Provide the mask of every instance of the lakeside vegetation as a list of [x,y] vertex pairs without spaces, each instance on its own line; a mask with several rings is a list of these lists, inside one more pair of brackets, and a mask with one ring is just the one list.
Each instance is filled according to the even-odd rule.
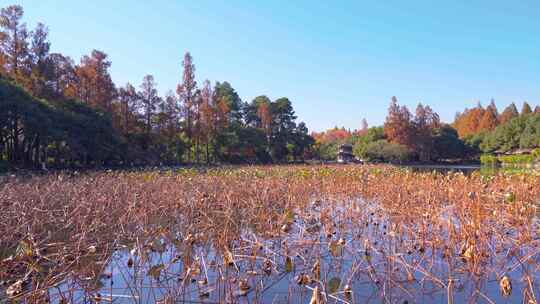
[[540,106],[533,108],[525,101],[520,114],[514,103],[499,113],[493,100],[486,108],[480,105],[457,114],[453,123],[444,123],[430,106],[419,104],[412,114],[406,106],[400,106],[396,97],[392,98],[384,125],[369,128],[366,119],[362,120],[360,128],[352,131],[337,127],[323,132],[310,132],[305,123],[298,121],[292,101],[285,97],[273,100],[263,95],[256,97],[250,102],[243,101],[231,84],[226,81],[212,83],[207,80],[200,84],[196,80],[194,59],[189,52],[184,55],[177,77],[181,80],[174,92],[170,90],[165,96],[159,96],[153,75],[145,76],[138,88],[130,83],[120,86],[114,83],[109,73],[112,63],[104,51],[94,50],[77,63],[68,56],[58,53],[51,53],[47,27],[40,22],[31,32],[24,23],[22,6],[10,6],[2,9],[0,16],[0,170],[27,168],[66,168],[194,164],[259,163],[282,163],[302,161],[309,159],[332,161],[336,159],[339,146],[346,143],[353,145],[354,155],[365,160],[397,163],[470,162],[479,160],[481,154],[509,153],[517,149],[540,147]]
[[31,31],[25,23],[23,7],[14,4],[0,9],[0,304],[74,303],[308,303],[312,304],[399,303],[538,303],[540,295],[540,109],[524,101],[520,112],[513,102],[500,113],[493,99],[486,108],[481,104],[456,114],[453,122],[444,122],[430,105],[419,103],[413,111],[392,96],[384,124],[370,127],[364,118],[356,131],[338,127],[322,132],[311,132],[294,111],[293,101],[286,97],[271,99],[262,94],[247,102],[228,81],[198,81],[194,57],[188,52],[178,58],[178,86],[162,95],[152,74],[144,76],[140,84],[119,85],[111,77],[112,62],[104,51],[92,50],[77,61],[64,54],[52,52],[47,25],[39,23]]
[[[428,106],[418,104],[414,116],[406,106],[399,106],[397,98],[393,97],[384,126],[377,126],[368,128],[367,120],[363,119],[361,129],[352,131],[336,127],[327,131],[313,134],[316,142],[314,147],[320,158],[330,160],[335,158],[339,146],[346,143],[353,145],[353,151],[357,157],[367,160],[376,160],[390,162],[434,162],[457,161],[466,162],[480,159],[480,155],[487,155],[482,159],[487,163],[489,157],[497,158],[493,154],[503,154],[522,149],[534,149],[540,147],[540,107],[536,106],[534,113],[528,103],[524,102],[521,114],[517,110],[515,104],[510,104],[500,115],[493,101],[485,109],[480,103],[474,109],[467,109],[462,113],[458,113],[453,123],[447,124],[440,121],[438,114]],[[509,163],[522,162],[532,163],[538,158],[533,155],[522,156],[502,156],[500,161]]]
[[51,53],[47,27],[40,23],[30,32],[23,21],[23,9],[19,6],[8,6],[0,12],[0,166],[15,168],[28,167],[40,168],[44,165],[65,168],[122,165],[144,165],[223,162],[229,163],[250,162],[264,163],[293,161],[303,159],[312,142],[305,124],[297,121],[292,103],[287,97],[271,100],[265,96],[256,97],[252,102],[243,102],[233,87],[227,81],[211,83],[207,80],[200,84],[195,81],[195,65],[191,55],[186,52],[178,76],[181,80],[175,92],[169,91],[165,97],[159,96],[153,75],[146,75],[138,89],[132,84],[117,86],[111,78],[109,71],[112,63],[105,52],[94,50],[77,64],[68,56],[58,53]]

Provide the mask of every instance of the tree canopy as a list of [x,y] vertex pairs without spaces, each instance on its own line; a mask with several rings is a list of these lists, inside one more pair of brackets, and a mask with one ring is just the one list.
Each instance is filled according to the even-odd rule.
[[39,22],[35,30],[29,32],[23,20],[24,11],[21,6],[13,5],[0,10],[0,161],[6,161],[13,166],[85,166],[143,164],[179,164],[185,162],[276,162],[303,159],[313,142],[305,123],[298,123],[292,103],[287,97],[261,104],[245,104],[228,81],[212,83],[206,79],[200,86],[196,79],[196,70],[193,56],[188,51],[184,54],[176,94],[169,92],[165,97],[159,96],[155,79],[151,74],[145,75],[140,85],[125,84],[119,87],[115,85],[109,72],[112,63],[104,51],[94,50],[77,64],[70,57],[57,53],[51,53],[47,27]]

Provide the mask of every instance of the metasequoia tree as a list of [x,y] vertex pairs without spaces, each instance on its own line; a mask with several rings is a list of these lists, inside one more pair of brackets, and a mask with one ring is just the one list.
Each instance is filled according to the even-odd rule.
[[530,105],[526,102],[524,102],[522,107],[521,114],[522,115],[526,115],[532,113],[532,109]]
[[140,88],[141,90],[139,94],[141,101],[142,114],[144,118],[145,132],[147,136],[147,140],[149,140],[152,129],[152,122],[154,117],[156,113],[157,107],[160,102],[160,98],[158,95],[154,78],[152,75],[147,75],[143,77],[143,81]]
[[397,99],[394,95],[391,100],[390,106],[388,112],[384,125],[385,136],[386,135],[389,142],[394,143],[400,144],[405,146],[410,147],[414,139],[414,131],[413,127],[411,123],[411,114],[406,106],[398,106]]
[[111,62],[107,60],[107,55],[103,52],[97,50],[93,50],[90,56],[83,56],[80,65],[76,66],[75,69],[76,83],[73,90],[68,92],[75,95],[69,97],[77,98],[90,106],[105,111],[110,111],[112,102],[115,97],[116,92],[115,87],[108,70],[111,66]]
[[258,104],[257,115],[260,120],[260,124],[266,135],[266,138],[268,147],[270,146],[270,142],[272,133],[272,122],[273,120],[271,111],[269,103],[264,101]]
[[29,34],[26,27],[26,24],[21,21],[24,11],[22,7],[18,5],[13,5],[0,9],[0,51],[5,70],[10,77],[19,81],[24,81],[23,77],[28,75],[24,69],[28,59],[28,43],[27,39]]
[[[182,104],[182,114],[184,121],[184,127],[186,136],[191,146],[193,143],[194,123],[197,83],[195,79],[195,66],[192,57],[188,51],[184,56],[182,63],[183,72],[182,81],[177,87],[177,93]],[[188,161],[190,158],[190,152],[188,152]]]
[[519,114],[519,113],[515,104],[515,103],[512,102],[509,106],[507,106],[503,112],[501,114],[499,120],[501,124],[503,124],[520,115]]

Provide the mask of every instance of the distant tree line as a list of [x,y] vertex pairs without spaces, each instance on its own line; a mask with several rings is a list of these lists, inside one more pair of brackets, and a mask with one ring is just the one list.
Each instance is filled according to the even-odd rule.
[[174,92],[170,91],[164,97],[159,96],[153,75],[146,75],[138,87],[128,83],[119,87],[114,84],[109,72],[112,63],[104,52],[95,50],[76,63],[69,57],[59,53],[51,53],[47,27],[41,22],[30,32],[23,20],[22,6],[13,5],[0,10],[0,162],[12,166],[40,167],[44,164],[62,167],[74,166],[126,165],[232,162],[283,162],[303,159],[309,152],[314,141],[303,122],[298,123],[291,101],[286,98],[271,100],[265,96],[258,96],[251,103],[243,102],[232,86],[227,81],[212,83],[207,80],[200,85],[196,82],[195,65],[189,52],[183,57],[181,81]]
[[534,109],[525,101],[520,112],[513,102],[503,112],[499,114],[493,99],[485,109],[481,104],[457,114],[453,124],[446,124],[441,122],[438,114],[428,107],[419,103],[413,115],[406,106],[400,106],[395,96],[391,101],[384,125],[368,128],[367,123],[364,118],[359,129],[352,131],[336,127],[324,132],[311,134],[315,139],[314,151],[317,157],[328,160],[336,158],[339,146],[346,143],[353,145],[353,152],[357,157],[367,160],[376,160],[390,162],[409,162],[414,161],[423,162],[460,161],[477,160],[482,153],[504,153],[525,148],[531,149],[540,147],[540,107],[536,105]]
[[479,152],[486,153],[504,153],[513,151],[519,149],[531,149],[540,147],[540,106],[536,106],[533,110],[529,103],[524,102],[520,112],[513,102],[500,113],[499,113],[493,101],[485,108],[479,103],[475,108],[466,110],[462,113],[457,113],[454,125],[466,143]]

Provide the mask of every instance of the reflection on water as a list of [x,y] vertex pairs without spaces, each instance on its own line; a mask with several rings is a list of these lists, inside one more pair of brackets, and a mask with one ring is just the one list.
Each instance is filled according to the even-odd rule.
[[[538,264],[540,256],[538,235],[530,244],[517,247],[509,240],[520,232],[503,224],[496,219],[487,220],[478,232],[491,236],[486,240],[467,236],[459,248],[450,248],[451,241],[456,239],[461,226],[470,224],[456,214],[462,211],[448,207],[440,210],[436,220],[419,219],[412,221],[387,213],[376,204],[357,200],[345,202],[315,202],[306,210],[295,210],[287,215],[280,233],[267,236],[264,231],[247,230],[226,247],[219,247],[203,235],[184,234],[179,232],[161,231],[152,239],[141,240],[122,246],[108,259],[96,264],[96,275],[88,277],[73,275],[57,287],[49,290],[50,298],[56,303],[91,303],[95,301],[122,303],[325,303],[519,303],[526,299],[539,299],[537,286],[539,278]],[[506,295],[501,294],[500,280],[506,277],[511,283],[512,291]],[[537,231],[540,224],[535,218],[530,231]]]

